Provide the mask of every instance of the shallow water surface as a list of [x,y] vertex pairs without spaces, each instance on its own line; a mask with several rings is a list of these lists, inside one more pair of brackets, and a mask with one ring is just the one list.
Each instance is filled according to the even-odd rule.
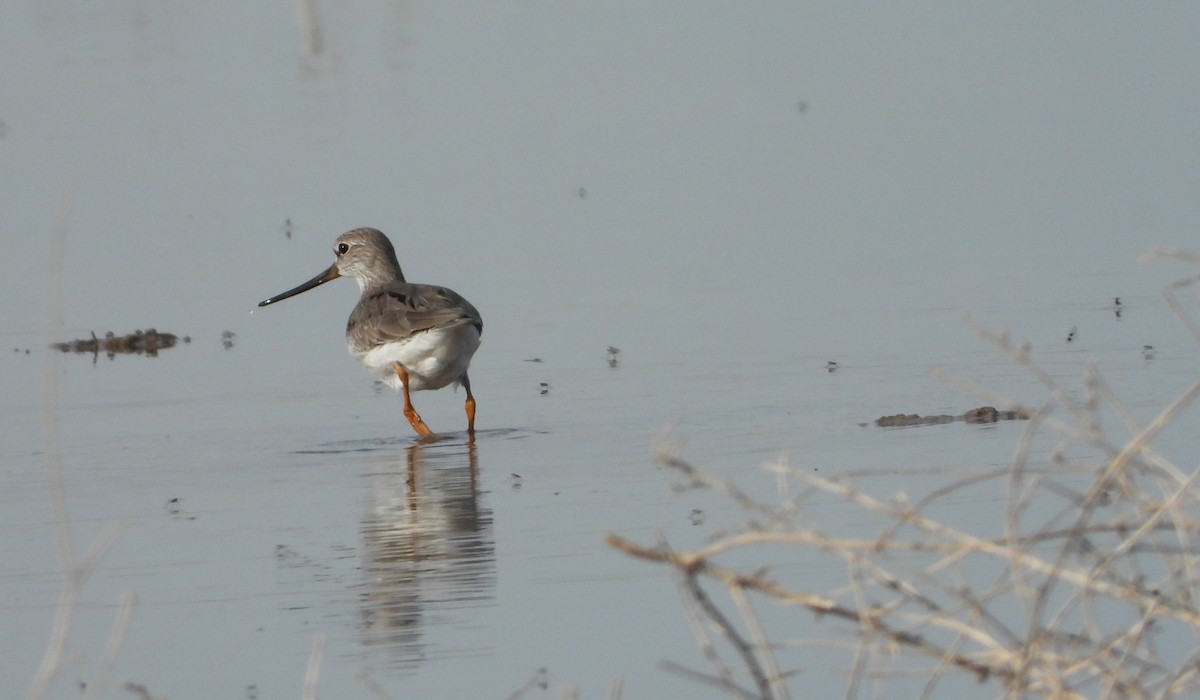
[[[127,679],[169,699],[296,697],[317,643],[320,696],[447,697],[553,697],[570,686],[600,698],[621,678],[624,698],[724,697],[717,689],[663,669],[663,660],[706,671],[669,572],[605,545],[610,532],[646,545],[696,546],[747,518],[727,497],[673,488],[681,479],[654,459],[664,440],[697,466],[770,502],[781,484],[760,467],[780,460],[817,474],[860,473],[877,493],[922,498],[946,478],[1008,466],[1028,422],[882,429],[871,422],[891,413],[955,414],[996,401],[930,378],[932,366],[1036,408],[1047,389],[969,330],[961,312],[1031,345],[1036,362],[1076,395],[1092,362],[1139,421],[1148,421],[1195,378],[1195,342],[1167,310],[1158,290],[1187,271],[1168,261],[1138,268],[1134,259],[1153,244],[1189,245],[1200,220],[1187,170],[1198,145],[1191,7],[1084,18],[1047,9],[1017,16],[997,5],[927,14],[803,8],[474,8],[468,12],[381,2],[296,17],[291,6],[136,5],[128,13],[50,6],[0,22],[0,56],[27,67],[0,111],[5,240],[14,259],[0,362],[0,698],[25,694],[50,638],[63,580],[63,532],[75,561],[115,526],[70,610],[69,663],[47,697],[73,697],[102,681],[105,645],[123,593],[136,596],[103,697],[128,697]],[[335,235],[366,224],[390,233],[409,279],[447,285],[473,301],[484,317],[483,343],[470,369],[481,433],[467,442],[461,391],[417,392],[413,401],[443,442],[416,444],[396,397],[347,358],[341,333],[358,290],[341,281],[262,310],[253,305],[328,266]],[[49,344],[151,327],[192,340],[146,356],[60,353]],[[771,571],[816,591],[844,584],[845,565],[813,552],[779,551]],[[840,697],[850,660],[827,649],[803,649],[795,689]],[[879,524],[833,498],[810,500],[807,514],[825,531],[873,537]],[[992,484],[951,495],[936,512],[966,522],[1003,514],[1003,495]],[[826,620],[780,613],[766,622],[779,637],[828,637],[845,631]],[[1187,417],[1156,446],[1182,465],[1197,462]],[[1034,460],[1055,447],[1048,436],[1033,442]]]
[[[769,501],[776,483],[756,467],[779,458],[822,474],[868,469],[873,487],[918,498],[938,483],[936,476],[911,476],[909,470],[997,468],[1010,459],[1025,422],[877,429],[870,421],[895,409],[932,412],[966,409],[976,399],[933,382],[916,358],[906,364],[865,351],[830,374],[819,361],[785,356],[745,363],[735,373],[712,372],[704,354],[682,347],[664,364],[622,350],[619,366],[610,367],[602,347],[584,358],[503,361],[482,349],[475,364],[481,431],[473,445],[451,429],[440,443],[416,444],[390,390],[371,392],[371,380],[328,340],[304,373],[274,377],[270,337],[225,350],[217,343],[196,343],[153,358],[125,357],[96,362],[43,350],[11,357],[25,383],[5,401],[14,431],[7,442],[4,553],[16,566],[5,577],[7,619],[31,634],[4,638],[5,654],[15,668],[35,668],[60,583],[46,462],[60,460],[74,546],[80,552],[109,521],[122,523],[116,541],[92,573],[77,608],[72,649],[101,649],[120,592],[133,590],[138,600],[115,670],[174,697],[291,693],[299,684],[315,634],[325,639],[321,688],[355,688],[362,673],[396,694],[506,696],[546,667],[549,686],[600,689],[622,676],[628,696],[705,695],[705,689],[655,667],[663,659],[699,665],[668,573],[607,548],[601,540],[610,532],[650,545],[664,538],[682,548],[744,518],[725,498],[670,490],[677,477],[655,464],[651,449],[670,420],[685,457]],[[1114,385],[1133,397],[1133,410],[1145,413],[1192,372],[1187,353],[1166,352],[1148,361],[1124,348],[1050,360],[1066,382],[1098,353]],[[981,382],[1036,397],[1030,382],[949,321],[942,341],[967,354],[957,367]],[[788,555],[774,569],[816,587],[835,584],[843,571],[821,557]],[[869,537],[877,526],[834,500],[809,504],[823,529]],[[957,492],[938,511],[947,518],[1000,514],[1003,493]],[[461,393],[416,393],[415,400],[434,427],[462,425]],[[97,660],[93,651],[73,666],[71,682],[91,679]],[[1171,319],[1148,297],[1137,313]],[[211,378],[202,392],[192,389],[196,372]],[[45,430],[55,444],[50,454],[36,435]]]

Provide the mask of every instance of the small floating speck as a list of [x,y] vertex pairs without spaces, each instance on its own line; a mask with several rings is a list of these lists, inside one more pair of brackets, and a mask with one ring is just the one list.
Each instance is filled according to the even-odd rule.
[[1144,345],[1142,351],[1143,356],[1145,360],[1150,360],[1154,359],[1156,352],[1155,348],[1151,345]]

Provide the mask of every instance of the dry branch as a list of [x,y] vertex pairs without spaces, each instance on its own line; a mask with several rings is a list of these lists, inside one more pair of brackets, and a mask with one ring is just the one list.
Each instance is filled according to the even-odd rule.
[[[681,476],[680,490],[707,490],[728,498],[745,512],[747,524],[691,551],[676,551],[664,542],[650,547],[610,534],[606,543],[627,554],[675,570],[699,645],[714,674],[672,668],[736,696],[781,700],[791,693],[787,680],[802,677],[776,653],[814,644],[852,653],[846,698],[866,693],[863,681],[916,672],[925,674],[922,696],[929,696],[956,671],[996,686],[998,698],[1165,698],[1200,695],[1200,611],[1196,606],[1200,568],[1200,469],[1182,469],[1154,450],[1153,441],[1200,397],[1199,380],[1142,426],[1090,363],[1085,369],[1082,390],[1066,387],[1035,363],[1029,348],[969,321],[977,333],[1044,386],[1049,396],[1042,409],[1033,410],[941,372],[940,378],[959,384],[993,404],[1027,413],[1031,419],[1018,444],[1011,469],[966,473],[939,486],[914,503],[902,495],[883,498],[861,486],[868,473],[824,478],[779,462],[763,468],[779,482],[779,503],[760,502],[738,486],[712,476],[681,457],[679,445],[662,439],[656,457]],[[847,584],[832,592],[813,591],[791,580],[724,563],[735,552],[772,562],[782,546],[842,559],[848,570]],[[993,480],[1003,483],[1007,496],[1002,516],[981,535],[930,515],[932,504]],[[806,643],[771,641],[754,604],[760,599],[770,605],[805,608],[819,620],[833,619],[851,623],[843,638]],[[881,523],[875,537],[841,537],[823,532],[803,519],[807,502],[830,498],[854,506]],[[1178,291],[1200,283],[1198,274],[1168,286],[1163,293],[1171,309],[1200,342],[1200,326],[1179,300]],[[1101,411],[1115,412],[1131,437],[1116,442],[1104,431]],[[1148,257],[1172,257],[1200,266],[1200,256],[1173,250],[1155,250]],[[1031,446],[1044,433],[1055,437],[1059,446],[1039,457]],[[733,609],[727,613],[705,587],[706,583],[726,589]],[[893,667],[888,659],[926,660],[921,668]],[[715,630],[729,646],[720,654],[707,630]],[[980,571],[996,572],[990,580],[980,581]]]

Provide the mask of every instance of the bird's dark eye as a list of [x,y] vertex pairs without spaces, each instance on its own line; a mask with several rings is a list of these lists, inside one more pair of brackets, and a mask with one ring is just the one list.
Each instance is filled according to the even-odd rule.
[[349,245],[344,242],[337,244],[336,253],[339,255],[345,254],[349,249]]

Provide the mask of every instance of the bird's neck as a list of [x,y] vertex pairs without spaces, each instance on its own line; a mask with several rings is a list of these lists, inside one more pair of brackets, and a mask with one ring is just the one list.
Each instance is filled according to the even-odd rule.
[[407,281],[398,265],[389,274],[379,275],[360,275],[355,278],[360,288],[360,292],[365,292],[379,288],[395,282],[403,283]]

